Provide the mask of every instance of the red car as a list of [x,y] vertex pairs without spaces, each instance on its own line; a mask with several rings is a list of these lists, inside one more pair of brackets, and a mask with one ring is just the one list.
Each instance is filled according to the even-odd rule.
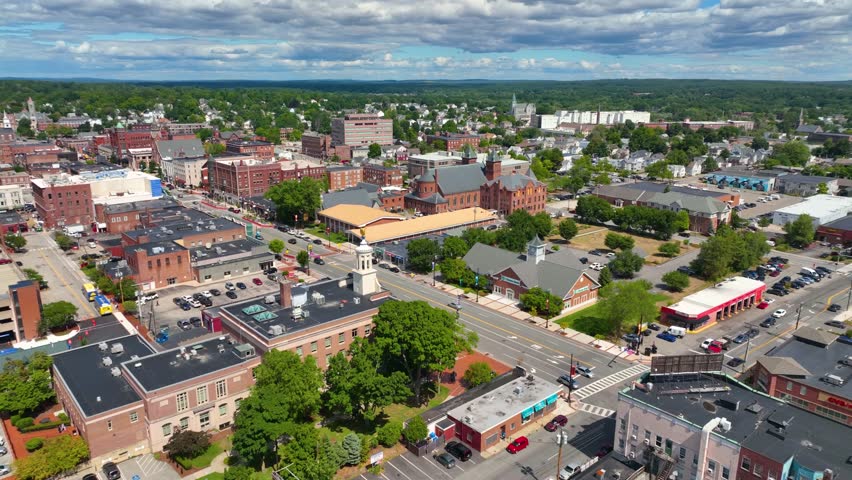
[[759,309],[764,309],[768,308],[769,304],[769,303],[764,301],[757,305],[758,310]]
[[255,285],[260,286],[264,283],[258,278],[253,278],[252,281]]
[[779,270],[777,270],[770,273],[769,276],[774,277],[776,277],[780,275],[781,273],[781,271]]
[[549,422],[544,427],[546,431],[551,432],[555,431],[560,427],[567,425],[567,417],[563,415],[558,415]]
[[525,449],[529,444],[527,437],[521,436],[516,439],[511,443],[507,446],[506,450],[510,453],[514,454],[519,452]]
[[0,265],[10,264],[12,263],[12,259],[0,258]]

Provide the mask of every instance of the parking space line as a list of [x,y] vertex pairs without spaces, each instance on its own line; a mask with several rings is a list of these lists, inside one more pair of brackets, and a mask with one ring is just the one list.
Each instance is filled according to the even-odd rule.
[[[417,470],[428,478],[431,478],[426,472],[421,469],[416,465],[405,457],[405,455],[401,455],[401,456],[397,458],[401,458],[408,463]],[[449,478],[453,478],[445,472],[441,472]],[[429,464],[434,466],[430,461]]]
[[399,474],[410,480],[413,480],[404,473],[397,467],[391,462],[390,461],[386,464],[392,467],[399,472]]

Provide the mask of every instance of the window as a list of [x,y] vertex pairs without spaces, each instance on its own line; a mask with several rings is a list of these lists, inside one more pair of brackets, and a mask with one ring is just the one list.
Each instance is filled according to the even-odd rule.
[[353,329],[351,333],[352,333],[352,337],[353,339],[357,337],[358,337],[358,329],[356,328],[354,329]]
[[793,387],[793,383],[791,381],[787,381],[786,388],[786,390],[791,391]]
[[205,429],[203,428],[207,428],[210,424],[210,416],[209,411],[205,412],[204,412],[199,415],[200,428]]
[[722,467],[722,479],[727,480],[729,480],[730,476],[730,469],[727,467]]
[[301,357],[303,354],[303,350],[301,346],[300,346],[296,348],[296,352],[297,356]]
[[312,353],[313,353],[317,352],[318,348],[317,342],[315,341],[311,343],[311,349]]
[[208,402],[208,389],[207,385],[205,385],[197,388],[196,395],[197,405],[201,405]]
[[162,432],[164,437],[170,436],[172,432],[172,427],[171,423],[167,423],[162,425]]
[[679,450],[679,458],[682,460],[684,460],[686,456],[686,450],[684,447],[680,447]]
[[619,418],[619,429],[620,431],[624,431],[626,428],[626,420],[625,418],[621,418],[620,420]]
[[807,388],[804,386],[800,386],[800,389],[799,394],[803,396],[807,394]]
[[754,466],[753,473],[757,476],[762,478],[763,472],[763,465],[761,464],[757,464],[757,462]]
[[136,423],[138,420],[138,415],[136,412],[132,412],[129,414],[130,422],[132,423]]
[[240,405],[242,400],[241,398],[236,398],[234,404],[235,402],[235,409],[238,410],[239,410]]
[[180,419],[180,429],[183,430],[187,430],[189,426],[188,424],[189,420],[189,417],[184,417]]
[[189,409],[188,400],[188,396],[186,392],[181,392],[183,393],[178,394],[176,398],[177,406],[177,411],[183,411]]
[[716,462],[712,460],[708,460],[708,473],[711,477],[715,477],[715,473],[717,466],[716,467]]
[[227,394],[227,385],[226,380],[220,380],[216,382],[216,398],[219,399],[225,397]]
[[625,443],[623,439],[619,439],[618,443],[619,445],[619,451],[623,451],[625,446]]
[[176,283],[176,277],[169,277],[171,278],[167,278],[167,284],[170,285],[175,285]]
[[662,447],[662,437],[658,435],[657,435],[655,439],[655,445],[658,447]]
[[113,427],[112,420],[108,420],[107,423],[107,429],[108,431],[112,431]]
[[341,344],[345,343],[345,333],[340,333],[338,336],[338,343]]
[[365,326],[364,329],[364,333],[365,337],[368,337],[370,335],[371,331],[371,327],[369,326]]
[[325,359],[326,365],[327,367],[330,363],[330,362],[332,355],[330,354],[326,354]]
[[644,432],[644,436],[645,440],[649,440],[649,442],[651,437],[651,433],[649,430],[645,430]]
[[742,469],[748,471],[751,469],[751,462],[749,458],[748,457],[744,457],[742,458],[741,467]]
[[218,408],[220,417],[221,416],[225,416],[227,413],[228,408],[227,404],[220,404]]
[[332,341],[331,337],[326,337],[325,340],[325,346],[326,348],[330,348],[332,343]]

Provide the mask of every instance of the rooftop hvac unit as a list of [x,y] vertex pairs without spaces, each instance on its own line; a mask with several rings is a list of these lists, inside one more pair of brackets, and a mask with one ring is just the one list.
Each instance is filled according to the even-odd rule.
[[111,366],[113,362],[111,358],[109,357],[104,357],[102,360],[102,364],[107,367]]
[[292,309],[291,315],[293,319],[301,318],[303,315],[303,311],[300,307],[296,307]]
[[267,304],[271,304],[275,303],[275,300],[274,295],[267,295],[264,299],[264,303]]
[[99,350],[103,352],[107,351],[108,347],[107,343],[105,342],[100,342],[98,346]]
[[722,432],[726,432],[730,431],[732,427],[732,423],[726,418],[722,418],[720,421],[719,426]]
[[122,344],[120,343],[114,343],[111,347],[110,352],[113,354],[121,354],[124,352],[124,348]]
[[310,311],[306,310],[304,310],[302,311],[302,315],[304,318],[308,318],[310,315]]
[[142,363],[140,362],[138,362],[134,364],[135,369],[136,368],[140,368],[142,365]]
[[283,334],[284,330],[283,326],[279,325],[272,325],[269,329],[269,334],[275,336],[279,336]]
[[354,297],[353,299],[353,303],[357,305],[359,305],[361,301],[361,298],[359,297]]
[[110,371],[111,375],[115,377],[117,377],[121,375],[121,370],[117,367],[113,367]]

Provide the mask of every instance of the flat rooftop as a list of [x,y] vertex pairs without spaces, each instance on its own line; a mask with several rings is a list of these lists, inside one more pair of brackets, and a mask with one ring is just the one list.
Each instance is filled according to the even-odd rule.
[[464,423],[479,432],[484,432],[496,426],[506,420],[527,410],[532,411],[538,406],[543,407],[545,403],[554,403],[562,389],[560,385],[545,380],[534,375],[531,380],[527,377],[518,378],[492,391],[447,412],[449,416]]
[[[80,407],[84,415],[89,417],[115,409],[141,400],[140,396],[133,390],[125,377],[120,371],[120,362],[131,361],[153,354],[154,350],[138,335],[123,336],[104,343],[93,343],[86,346],[53,354],[54,368]],[[121,353],[114,353],[116,344],[121,344]]]
[[[793,377],[796,381],[847,399],[852,399],[852,366],[846,365],[841,361],[852,355],[852,345],[836,341],[836,335],[826,335],[825,338],[832,338],[831,342],[826,344],[812,339],[798,338],[794,332],[794,337],[788,340],[783,344],[766,354],[767,357],[792,359],[811,374],[809,375]],[[827,374],[837,375],[845,380],[844,385],[840,386],[830,384],[820,379]]]
[[113,214],[150,209],[159,210],[172,207],[178,207],[179,205],[175,200],[169,197],[162,197],[144,201],[136,201],[118,204],[110,204],[105,207],[105,212],[109,214]]
[[[309,284],[293,284],[291,288],[292,308],[283,308],[280,303],[280,294],[258,296],[219,307],[214,307],[228,318],[235,320],[264,339],[268,341],[346,317],[363,313],[378,307],[387,300],[387,296],[371,302],[370,296],[357,295],[346,278],[322,280]],[[296,307],[301,309],[300,318],[294,318],[293,314]]]
[[0,224],[7,225],[13,224],[17,225],[25,222],[23,218],[19,213],[12,211],[8,211],[4,212],[0,212]]
[[146,236],[148,237],[149,242],[157,242],[174,241],[179,240],[186,236],[207,231],[221,231],[244,227],[226,218],[213,218],[207,217],[207,220],[198,220],[189,223],[185,220],[160,224],[152,228],[142,229],[125,232],[128,237],[135,239]]
[[[474,207],[454,211],[424,216],[402,221],[366,227],[365,232],[367,240],[372,243],[377,243],[454,228],[464,227],[472,224],[490,220],[497,220],[497,216],[488,211],[478,207]],[[361,231],[353,229],[348,232],[361,239]]]
[[141,359],[126,361],[122,365],[133,379],[147,392],[151,392],[192,379],[238,365],[257,355],[241,355],[237,348],[244,348],[230,337],[226,335],[147,356]]
[[682,299],[678,302],[667,307],[665,307],[685,316],[697,316],[720,305],[731,301],[739,297],[750,293],[762,287],[765,288],[765,284],[759,281],[737,276],[722,281],[713,286],[687,296]]
[[166,254],[186,250],[184,247],[171,241],[157,241],[136,245],[126,247],[126,251],[135,251],[144,250],[148,256],[152,256]]
[[379,209],[357,204],[339,204],[318,212],[317,214],[344,223],[361,227],[382,219],[389,219],[403,221],[404,217],[398,214],[392,213]]
[[601,470],[605,471],[608,479],[627,479],[644,465],[633,460],[630,460],[616,452],[612,452],[605,456],[596,463],[576,476],[572,477],[572,480],[604,480],[599,474]]
[[722,191],[704,190],[679,186],[671,186],[667,184],[654,182],[640,181],[633,183],[624,183],[617,185],[620,187],[657,193],[662,193],[666,191],[690,195],[704,197],[715,198],[728,193]]
[[841,211],[846,213],[852,210],[852,197],[844,197],[820,194],[805,198],[802,202],[778,209],[775,212],[790,215],[812,214],[818,216],[826,216]]
[[[198,266],[209,265],[205,261],[213,263],[217,262],[224,263],[232,259],[226,258],[236,255],[252,252],[256,248],[266,245],[264,243],[253,238],[245,238],[243,239],[233,240],[222,242],[218,242],[207,248],[207,246],[201,246],[190,248],[190,254],[193,261],[198,261]],[[272,259],[272,253],[265,249],[262,254]],[[245,259],[246,255],[241,255],[238,259]]]
[[[783,463],[793,456],[800,465],[815,471],[821,471],[828,467],[835,471],[836,478],[848,478],[852,473],[852,464],[848,463],[849,451],[845,448],[838,448],[833,439],[849,438],[849,427],[798,408],[777,399],[756,391],[730,377],[719,374],[678,374],[668,379],[658,376],[653,378],[651,392],[641,388],[624,388],[619,395],[645,404],[690,424],[698,431],[714,418],[723,417],[731,421],[731,429],[725,432],[718,428],[713,430],[712,435],[725,438],[776,461]],[[783,434],[779,434],[777,426],[786,424]],[[646,374],[641,381],[646,382],[651,377]]]

